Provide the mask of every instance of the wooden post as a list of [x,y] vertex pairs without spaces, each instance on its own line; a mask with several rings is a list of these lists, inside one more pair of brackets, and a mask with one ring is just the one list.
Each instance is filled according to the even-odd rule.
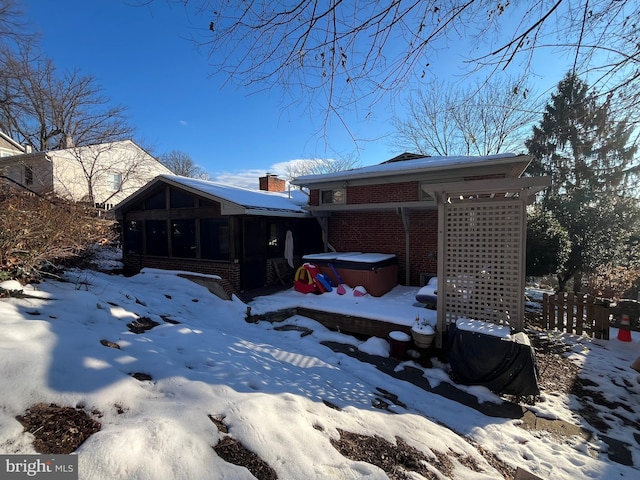
[[594,334],[595,338],[600,338],[605,340],[609,340],[609,309],[608,305],[604,304],[594,303],[593,307],[594,313]]
[[558,309],[557,310],[558,298],[558,294],[556,293],[550,297],[550,301],[549,322],[549,329],[552,330],[556,328],[556,317]]
[[575,327],[577,333],[578,328],[574,321],[574,312],[576,305],[576,295],[573,293],[567,293],[566,312],[566,317],[565,328],[566,332],[572,334]]
[[589,296],[580,294],[576,307],[576,334],[581,335],[583,331],[590,328],[590,325],[585,325],[585,318],[584,314],[585,310],[585,302],[588,306],[589,300]]
[[551,312],[552,304],[551,306],[552,299],[551,295],[545,294],[547,298],[545,317],[545,328],[547,329],[551,329]]

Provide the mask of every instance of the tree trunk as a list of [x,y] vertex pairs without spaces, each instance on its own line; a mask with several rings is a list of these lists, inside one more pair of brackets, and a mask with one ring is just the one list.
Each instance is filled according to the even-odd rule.
[[558,284],[558,292],[565,292],[566,284],[569,279],[567,278],[565,278],[558,274],[557,276]]
[[574,281],[573,288],[574,293],[581,293],[582,291],[582,272],[579,271],[575,273],[573,277]]

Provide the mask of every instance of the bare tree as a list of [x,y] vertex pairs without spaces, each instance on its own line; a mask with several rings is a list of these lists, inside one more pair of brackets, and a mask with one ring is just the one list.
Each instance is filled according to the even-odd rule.
[[[545,50],[571,63],[575,73],[589,79],[592,86],[601,93],[616,93],[629,105],[640,102],[640,58],[637,48],[640,31],[640,3],[629,0],[531,0],[525,2],[497,2],[493,0],[433,0],[419,1],[405,0],[341,1],[303,0],[299,1],[257,0],[250,2],[233,2],[206,0],[179,0],[199,18],[207,35],[200,43],[209,48],[212,65],[218,70],[246,85],[268,86],[277,84],[297,96],[311,95],[309,105],[323,104],[327,115],[353,108],[356,101],[363,109],[363,100],[372,103],[386,95],[398,92],[410,81],[429,77],[431,65],[436,63],[438,54],[448,41],[467,40],[466,51],[479,53],[468,55],[469,66],[489,67],[489,72],[501,70],[515,63],[518,69],[529,69],[536,53]],[[138,0],[148,4],[154,0]]]
[[133,129],[129,124],[125,115],[126,109],[121,106],[112,106],[93,76],[82,74],[77,70],[60,74],[51,60],[38,55],[32,48],[23,48],[17,53],[7,51],[0,53],[0,67],[5,73],[0,86],[0,128],[21,143],[29,146],[38,151],[44,151],[116,141],[132,137]]
[[496,77],[485,83],[457,90],[441,81],[434,81],[415,94],[408,97],[406,101],[407,118],[395,117],[393,122],[396,129],[395,144],[402,149],[412,148],[416,153],[428,155],[486,155],[504,152],[514,152],[524,149],[524,141],[529,132],[529,126],[537,115],[529,90],[520,80],[513,81]]
[[29,31],[27,26],[23,20],[23,15],[18,7],[18,3],[14,0],[0,0],[0,44],[3,49],[10,48],[12,44],[23,44],[28,43],[33,40],[33,36]]
[[168,172],[157,160],[129,139],[124,141],[103,143],[49,152],[57,157],[57,166],[54,173],[56,182],[60,187],[59,196],[71,200],[86,202],[92,205],[104,205],[117,203],[141,187],[158,174]]
[[160,156],[159,161],[176,175],[205,180],[210,180],[210,175],[197,165],[187,153],[177,150],[173,150]]
[[344,157],[339,159],[301,159],[288,162],[284,167],[286,177],[289,182],[295,178],[305,175],[314,175],[348,170],[362,166],[360,161],[350,157]]

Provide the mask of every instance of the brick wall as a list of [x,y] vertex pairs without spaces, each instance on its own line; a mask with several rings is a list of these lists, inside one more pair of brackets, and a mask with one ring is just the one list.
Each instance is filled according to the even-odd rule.
[[[393,211],[368,211],[366,212],[335,212],[329,219],[329,241],[336,250],[343,252],[353,251],[383,253],[391,253],[396,255],[398,259],[399,283],[405,284],[405,239],[404,228],[401,215]],[[420,285],[420,273],[435,273],[437,269],[437,209],[424,211],[412,212],[409,217],[410,243],[410,285]]]
[[[385,184],[350,186],[346,187],[346,198],[347,204],[361,204],[374,203],[397,202],[406,202],[419,200],[419,186],[417,181],[412,181],[408,182],[404,182]],[[312,189],[310,192],[309,204],[313,206],[318,206],[320,201],[320,189]]]
[[271,174],[267,174],[266,176],[259,178],[259,189],[264,191],[275,192],[284,192],[286,189],[286,181],[276,176]]
[[194,272],[198,273],[218,275],[228,283],[235,293],[241,292],[240,275],[240,263],[219,262],[200,260],[165,258],[123,254],[124,271],[128,274],[134,274],[139,272],[143,268],[153,268],[169,270],[181,270]]
[[346,198],[348,204],[383,203],[388,202],[405,202],[418,200],[419,188],[417,181],[405,182],[386,184],[355,186],[349,186],[346,190]]
[[309,205],[312,206],[317,206],[319,205],[320,191],[317,189],[312,189],[314,190],[310,190],[309,201]]

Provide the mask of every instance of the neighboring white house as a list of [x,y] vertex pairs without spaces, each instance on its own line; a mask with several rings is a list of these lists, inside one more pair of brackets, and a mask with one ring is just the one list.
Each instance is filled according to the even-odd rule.
[[25,147],[21,145],[6,134],[0,130],[0,158],[10,156],[22,154],[26,152]]
[[40,194],[52,194],[73,201],[87,202],[102,208],[109,209],[146,184],[158,175],[173,173],[131,140],[42,152],[26,153],[0,158],[0,173],[33,191]]

